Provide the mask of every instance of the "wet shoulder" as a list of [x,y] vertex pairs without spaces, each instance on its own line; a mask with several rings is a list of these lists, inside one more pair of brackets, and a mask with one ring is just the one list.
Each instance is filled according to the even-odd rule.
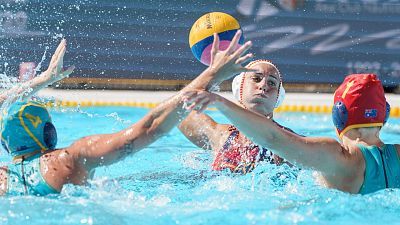
[[60,177],[67,176],[73,173],[76,169],[75,157],[73,155],[68,149],[57,149],[57,150],[47,153],[41,156],[41,170],[45,173],[41,173],[45,176],[47,176],[47,175]]

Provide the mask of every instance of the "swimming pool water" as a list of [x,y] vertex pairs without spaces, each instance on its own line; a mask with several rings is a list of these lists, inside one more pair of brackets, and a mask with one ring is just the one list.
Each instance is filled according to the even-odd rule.
[[[384,190],[368,195],[353,195],[321,187],[313,181],[313,171],[304,170],[299,171],[282,166],[278,167],[270,164],[260,164],[254,172],[244,176],[221,172],[211,172],[210,167],[212,159],[211,152],[199,149],[192,144],[176,129],[153,144],[123,161],[113,165],[97,169],[94,180],[86,187],[66,185],[61,194],[43,197],[27,196],[0,197],[0,224],[181,224],[310,224],[400,224],[400,190]],[[51,112],[58,134],[58,147],[67,146],[77,139],[91,134],[116,132],[136,121],[147,113],[148,109],[123,107],[97,107],[77,109],[56,109]],[[276,115],[275,119],[282,124],[291,128],[298,133],[309,136],[335,136],[330,115],[286,113]],[[382,138],[387,143],[400,142],[400,119],[391,118],[383,129]],[[218,111],[208,111],[218,122],[228,122]],[[4,162],[7,158],[3,152],[1,158]]]

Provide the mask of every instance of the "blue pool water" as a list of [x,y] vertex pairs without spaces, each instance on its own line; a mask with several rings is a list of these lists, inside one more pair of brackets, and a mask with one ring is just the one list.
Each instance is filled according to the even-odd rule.
[[[222,172],[211,172],[210,167],[212,157],[210,152],[199,149],[189,142],[178,130],[174,130],[147,148],[121,162],[111,166],[97,169],[95,178],[88,186],[82,187],[67,184],[60,195],[40,197],[28,196],[0,197],[0,224],[175,224],[183,225],[190,224],[371,224],[400,223],[400,190],[386,190],[363,196],[344,193],[320,187],[313,181],[313,172],[305,170],[298,172],[284,166],[279,167],[267,164],[260,164],[251,175],[240,176]],[[76,109],[56,109],[52,111],[53,120],[58,130],[59,147],[67,146],[77,139],[90,134],[115,132],[130,125],[147,113],[148,109],[121,107],[101,107]],[[301,134],[311,136],[335,136],[332,123],[329,115],[287,113],[275,115],[276,120]],[[385,142],[400,142],[400,119],[390,119],[381,136]],[[215,111],[209,112],[218,122],[228,122],[221,114]],[[3,152],[1,159],[7,159]]]

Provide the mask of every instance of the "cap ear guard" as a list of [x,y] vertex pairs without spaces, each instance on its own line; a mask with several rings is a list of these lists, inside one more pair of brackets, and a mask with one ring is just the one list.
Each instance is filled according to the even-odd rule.
[[55,149],[57,142],[57,134],[56,129],[52,123],[48,122],[47,121],[44,127],[44,141],[47,147],[51,150]]
[[241,101],[240,96],[240,90],[241,84],[242,82],[244,77],[244,73],[240,73],[239,75],[235,76],[232,82],[232,92],[235,99],[240,102]]
[[348,120],[348,112],[346,107],[344,103],[340,101],[339,101],[335,103],[332,109],[332,119],[335,126],[338,130],[343,130],[346,126],[346,124]]
[[277,100],[275,106],[275,108],[277,108],[282,104],[285,97],[285,93],[286,93],[282,83],[280,83],[279,92]]
[[[342,130],[344,129],[348,119],[348,115],[346,106],[343,104],[344,103],[340,101],[335,103],[332,109],[332,116],[333,122],[335,126],[338,130]],[[385,125],[390,116],[390,112],[391,108],[389,103],[387,101],[386,103],[386,111],[385,118],[383,122]]]
[[386,124],[387,120],[389,119],[390,115],[391,108],[389,103],[387,101],[386,104],[386,111],[385,118],[383,124]]

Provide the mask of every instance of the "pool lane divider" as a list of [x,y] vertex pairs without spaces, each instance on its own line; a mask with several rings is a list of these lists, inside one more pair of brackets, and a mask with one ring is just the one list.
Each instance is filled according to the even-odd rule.
[[[63,100],[61,101],[50,101],[45,104],[49,107],[108,107],[114,106],[130,107],[153,108],[157,106],[160,103],[150,102],[136,102],[132,101],[126,102],[114,102],[92,101],[73,101]],[[315,105],[297,104],[293,105],[283,104],[283,105],[275,109],[275,113],[288,112],[292,112],[315,113],[331,113],[332,109],[332,106],[324,105]],[[390,115],[392,117],[400,117],[400,107],[392,107]],[[216,109],[211,108],[212,111]]]

